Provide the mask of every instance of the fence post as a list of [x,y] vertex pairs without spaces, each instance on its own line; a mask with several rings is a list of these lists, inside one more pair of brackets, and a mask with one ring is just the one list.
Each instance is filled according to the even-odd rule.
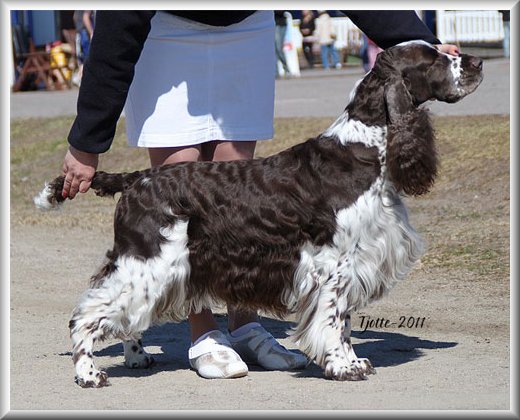
[[440,41],[444,43],[446,39],[446,28],[445,23],[446,15],[444,10],[437,10],[436,13],[436,30],[437,34],[436,34]]

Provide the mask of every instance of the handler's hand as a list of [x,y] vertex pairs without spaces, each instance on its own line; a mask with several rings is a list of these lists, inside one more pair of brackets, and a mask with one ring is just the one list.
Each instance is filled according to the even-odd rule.
[[78,192],[85,193],[90,187],[92,179],[96,171],[98,164],[98,154],[83,152],[70,146],[65,156],[63,166],[63,174],[65,178],[62,195],[65,198],[73,199]]
[[461,53],[460,52],[459,48],[455,45],[449,44],[440,44],[435,46],[438,50],[444,53],[452,55],[457,56]]

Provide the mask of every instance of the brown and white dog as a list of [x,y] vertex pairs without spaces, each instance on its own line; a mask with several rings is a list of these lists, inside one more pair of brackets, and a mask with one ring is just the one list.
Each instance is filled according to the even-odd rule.
[[[426,112],[417,106],[431,99],[454,103],[474,91],[482,80],[482,60],[468,55],[448,56],[421,40],[397,45],[379,54],[374,68],[357,85],[343,114],[323,134],[275,155],[247,161],[184,163],[129,173],[110,174],[97,171],[91,186],[99,196],[122,194],[115,210],[114,245],[103,267],[93,276],[90,288],[82,295],[69,323],[77,383],[84,387],[100,387],[108,384],[107,375],[95,366],[92,353],[94,342],[113,336],[123,339],[127,366],[146,367],[152,359],[142,349],[139,336],[154,323],[184,320],[190,311],[199,311],[218,302],[271,313],[278,316],[294,313],[297,323],[292,335],[302,351],[324,369],[325,376],[338,380],[361,380],[374,371],[368,359],[357,358],[350,341],[350,313],[383,296],[397,281],[405,277],[423,253],[423,242],[410,224],[400,194],[417,195],[426,193],[434,183],[437,162],[433,130]],[[63,177],[58,177],[34,199],[38,207],[51,208],[60,203]]]

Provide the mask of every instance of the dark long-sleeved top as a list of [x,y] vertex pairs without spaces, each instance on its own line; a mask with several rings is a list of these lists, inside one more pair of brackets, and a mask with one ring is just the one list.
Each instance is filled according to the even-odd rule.
[[[150,21],[157,11],[107,11],[99,10],[96,15],[96,25],[90,49],[89,57],[84,66],[82,80],[77,103],[77,114],[68,137],[69,144],[81,151],[93,153],[102,153],[108,150],[112,144],[117,122],[123,109],[134,74],[135,65],[138,60],[151,27]],[[347,16],[371,39],[383,49],[408,40],[421,39],[434,44],[441,43],[422,22],[414,11],[356,11],[341,11]],[[255,11],[213,11],[167,11],[175,15],[213,26],[227,26],[242,21]]]

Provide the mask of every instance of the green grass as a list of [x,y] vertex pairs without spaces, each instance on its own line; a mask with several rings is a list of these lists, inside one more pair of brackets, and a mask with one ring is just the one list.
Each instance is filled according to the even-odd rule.
[[[413,224],[427,240],[428,250],[422,261],[424,267],[433,270],[465,270],[477,279],[490,278],[508,281],[509,271],[509,118],[501,116],[476,116],[472,117],[439,117],[434,119],[441,165],[439,176],[431,193],[416,199],[407,199]],[[11,146],[10,151],[11,173],[11,226],[40,224],[57,228],[65,223],[69,226],[82,226],[86,229],[100,228],[110,230],[115,200],[101,199],[90,192],[65,205],[62,214],[36,212],[31,198],[42,188],[43,184],[61,173],[62,160],[67,148],[66,137],[72,122],[71,118],[18,120],[11,123]],[[334,118],[290,118],[275,120],[275,138],[271,141],[259,142],[256,156],[268,156],[318,134],[331,124]],[[147,152],[127,147],[124,131],[124,121],[120,121],[112,149],[101,157],[99,169],[109,171],[129,171],[148,167]]]

